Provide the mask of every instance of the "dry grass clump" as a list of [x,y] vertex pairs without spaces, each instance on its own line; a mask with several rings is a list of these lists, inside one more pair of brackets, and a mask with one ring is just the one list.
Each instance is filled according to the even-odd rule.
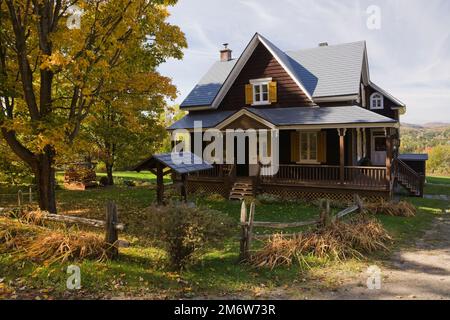
[[98,260],[103,260],[107,258],[107,246],[102,237],[94,233],[81,231],[73,228],[53,230],[48,228],[31,224],[25,223],[23,221],[9,218],[0,218],[0,253],[11,253],[18,260],[30,260],[47,264],[70,261],[87,259]]
[[325,228],[320,228],[316,230],[296,235],[295,237],[286,238],[279,234],[275,235],[266,242],[263,249],[251,256],[250,263],[257,267],[267,267],[272,269],[278,266],[289,266],[296,262],[302,265],[309,265],[306,261],[306,257],[312,256],[320,259],[341,261],[350,258],[360,258],[365,254],[380,250],[388,250],[388,243],[392,240],[388,233],[378,221],[365,217],[360,217],[352,219],[348,222],[336,222]]
[[77,231],[70,229],[54,231],[50,230],[42,234],[34,241],[24,248],[21,257],[29,260],[50,264],[58,262],[63,263],[68,261],[72,261],[88,259],[101,261],[107,259],[107,246],[102,238],[97,234],[81,231]]
[[406,201],[392,202],[381,201],[377,202],[365,204],[364,208],[369,212],[373,214],[382,214],[390,216],[409,217],[414,217],[416,214],[416,208],[410,203]]
[[41,228],[31,225],[25,224],[17,220],[1,217],[0,218],[0,253],[10,252],[11,251],[18,250],[26,245],[35,239],[37,235],[41,232]]

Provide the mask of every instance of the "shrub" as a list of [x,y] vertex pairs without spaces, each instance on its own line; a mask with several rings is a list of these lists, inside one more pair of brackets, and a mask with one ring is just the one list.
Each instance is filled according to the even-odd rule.
[[167,252],[169,258],[170,268],[178,270],[182,269],[190,262],[191,262],[208,247],[214,247],[220,245],[223,241],[234,229],[232,220],[220,212],[204,208],[197,207],[185,204],[179,204],[171,203],[166,206],[152,206],[146,210],[147,215],[146,228],[155,238],[155,240],[160,242]]
[[430,173],[435,174],[450,175],[450,145],[439,145],[433,148],[429,153],[429,159],[427,162],[427,171]]
[[217,202],[221,202],[225,200],[225,197],[224,199],[223,195],[217,193],[213,193],[213,194],[208,195],[206,199],[208,200],[206,201]]
[[260,203],[265,204],[271,204],[278,203],[282,202],[282,199],[278,196],[271,194],[264,193],[262,194],[257,195],[257,199],[258,199]]
[[106,176],[102,176],[99,181],[100,185],[104,187],[109,185],[109,181],[107,177]]

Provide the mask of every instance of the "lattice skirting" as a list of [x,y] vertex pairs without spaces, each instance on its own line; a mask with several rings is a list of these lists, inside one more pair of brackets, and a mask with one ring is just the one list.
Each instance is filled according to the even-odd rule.
[[278,186],[262,185],[259,193],[263,193],[272,194],[287,199],[299,199],[308,202],[312,202],[321,199],[328,199],[332,201],[347,202],[352,202],[355,193],[365,200],[370,202],[375,201],[385,200],[389,199],[389,193],[381,191],[348,190],[337,190],[314,188],[290,187]]
[[[285,199],[297,199],[309,202],[315,201],[319,199],[328,199],[332,201],[347,202],[353,202],[353,195],[356,193],[363,199],[370,202],[384,200],[388,200],[390,196],[388,191],[353,190],[349,189],[316,188],[312,187],[294,186],[286,186],[263,184],[259,187],[258,194],[265,193],[272,194]],[[201,192],[208,194],[220,194],[226,198],[229,198],[229,191],[224,182],[214,181],[197,181],[187,180],[187,190],[189,194]]]
[[200,182],[192,181],[188,181],[187,184],[187,190],[189,194],[191,194],[199,192],[204,192],[208,194],[221,194],[223,197],[228,198],[229,194],[228,195],[228,191],[225,187],[224,183],[216,182],[206,182],[202,181]]

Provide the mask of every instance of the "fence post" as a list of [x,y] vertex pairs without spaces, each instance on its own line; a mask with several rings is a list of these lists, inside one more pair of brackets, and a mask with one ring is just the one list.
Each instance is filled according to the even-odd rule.
[[330,211],[331,213],[330,207],[330,203],[329,199],[322,199],[320,202],[320,218],[319,218],[321,226],[325,227],[329,225],[330,221]]
[[108,246],[108,254],[109,258],[113,259],[117,257],[118,255],[117,240],[118,242],[118,231],[115,226],[118,224],[118,218],[117,207],[115,203],[108,200],[106,208],[106,222],[105,226],[106,230],[105,241]]
[[247,241],[245,251],[246,257],[248,257],[251,247],[253,228],[253,224],[255,212],[255,202],[252,202],[250,205],[250,209],[248,222],[247,227]]
[[21,208],[23,200],[23,195],[21,190],[19,190],[18,193],[18,207]]
[[354,201],[355,203],[358,207],[360,213],[364,212],[363,211],[363,203],[361,199],[358,194],[354,194]]
[[29,203],[31,204],[33,200],[32,191],[32,186],[29,186]]
[[246,206],[245,201],[243,201],[241,207],[241,214],[240,218],[241,226],[241,234],[240,251],[239,262],[245,261],[247,257],[246,248],[246,246],[248,238],[246,221],[247,215],[247,210]]

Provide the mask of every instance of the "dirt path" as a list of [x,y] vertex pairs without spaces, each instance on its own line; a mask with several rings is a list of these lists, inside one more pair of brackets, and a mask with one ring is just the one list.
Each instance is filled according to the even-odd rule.
[[435,219],[432,228],[424,234],[424,236],[417,240],[415,249],[401,250],[394,254],[391,259],[384,264],[379,266],[381,270],[381,289],[377,290],[369,290],[366,285],[369,274],[365,272],[359,274],[356,281],[352,281],[341,286],[335,292],[327,292],[310,295],[309,298],[318,299],[434,299],[450,299],[450,215],[446,215]]

